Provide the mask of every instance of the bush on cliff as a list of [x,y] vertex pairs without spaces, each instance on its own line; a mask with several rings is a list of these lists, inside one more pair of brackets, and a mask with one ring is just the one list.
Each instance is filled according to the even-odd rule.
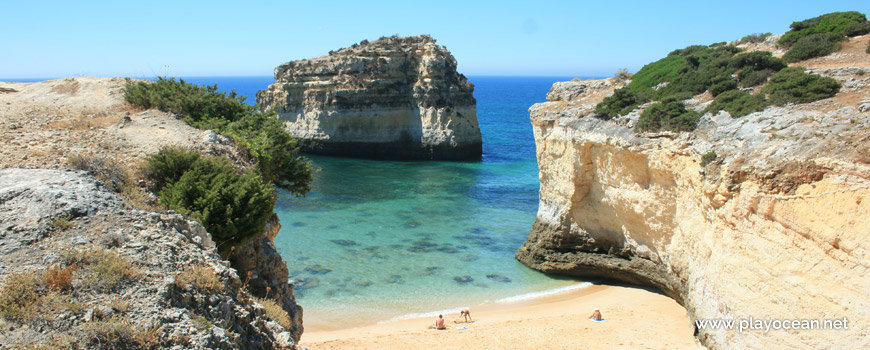
[[866,34],[870,33],[870,21],[865,21],[865,22],[852,25],[844,29],[843,34],[848,37],[852,37]]
[[225,124],[239,119],[252,108],[244,103],[244,96],[238,96],[234,91],[227,94],[217,91],[217,85],[203,87],[187,83],[182,79],[177,81],[173,78],[167,79],[160,77],[156,82],[134,81],[128,79],[125,89],[125,99],[128,103],[148,109],[154,108],[181,116],[189,124],[200,129],[216,129]]
[[777,105],[784,105],[788,103],[807,103],[834,96],[839,90],[841,86],[837,81],[831,78],[805,73],[804,69],[799,67],[790,67],[782,70],[771,77],[769,83],[761,92],[767,94],[770,102]]
[[790,26],[791,30],[783,35],[779,40],[779,44],[785,47],[791,47],[798,42],[801,38],[815,34],[824,33],[844,34],[848,27],[850,33],[860,30],[860,26],[867,21],[866,16],[860,12],[852,11],[847,12],[836,12],[827,14],[802,21],[794,22]]
[[160,78],[154,82],[134,82],[128,79],[125,88],[125,100],[133,105],[145,108],[155,108],[174,113],[182,117],[189,124],[200,129],[213,129],[222,134],[232,137],[247,156],[256,162],[262,177],[276,186],[287,190],[297,196],[302,196],[310,190],[309,184],[312,178],[312,168],[308,161],[296,155],[296,140],[284,129],[274,113],[262,113],[254,111],[254,107],[244,104],[244,96],[239,96],[232,92],[228,94],[217,91],[217,86],[197,86],[180,80]]
[[304,158],[296,156],[296,139],[286,131],[274,112],[268,113],[247,113],[238,120],[228,125],[222,132],[236,140],[237,144],[249,158],[256,159],[258,167],[263,178],[278,187],[284,189],[297,196],[302,196],[310,191],[310,183],[312,179],[312,171],[310,163]]
[[624,88],[619,89],[615,89],[613,95],[606,98],[596,106],[594,113],[604,119],[610,119],[613,117],[626,114],[638,106],[638,95]]
[[773,56],[770,52],[764,51],[755,51],[735,56],[729,64],[732,68],[738,69],[738,81],[745,87],[755,86],[765,82],[768,77],[782,69],[787,67],[787,64],[782,60]]
[[161,204],[182,214],[198,221],[206,228],[222,252],[236,245],[240,245],[261,234],[267,218],[272,214],[275,198],[275,191],[269,182],[265,182],[257,169],[249,169],[239,174],[229,159],[207,156],[201,156],[194,152],[176,148],[165,148],[145,161],[145,172],[153,182],[164,184],[157,187]]
[[691,110],[687,110],[684,104],[678,100],[673,99],[658,103],[654,103],[645,109],[634,129],[639,132],[664,130],[677,132],[694,130],[700,117],[700,113]]
[[846,39],[842,34],[830,33],[819,33],[813,34],[803,37],[796,42],[783,57],[783,60],[790,63],[797,62],[816,57],[822,57],[839,50],[841,46],[840,42]]
[[753,95],[747,92],[739,90],[731,90],[716,96],[714,102],[704,111],[714,113],[723,110],[727,111],[734,117],[741,117],[756,111],[760,111],[767,107],[768,103],[762,95]]
[[767,33],[755,33],[745,36],[744,37],[740,39],[740,43],[759,43],[763,42],[769,37],[773,34],[769,32],[765,32]]
[[730,90],[737,87],[731,76],[737,69],[729,65],[734,54],[739,51],[736,47],[725,45],[704,46],[696,45],[672,52],[666,57],[656,62],[646,65],[633,76],[630,84],[617,93],[604,99],[596,108],[596,114],[607,119],[629,112],[641,104],[652,100],[685,99],[708,90],[715,94]]

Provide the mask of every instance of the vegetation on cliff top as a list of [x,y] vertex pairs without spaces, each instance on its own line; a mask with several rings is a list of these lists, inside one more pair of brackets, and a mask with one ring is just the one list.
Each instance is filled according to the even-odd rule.
[[195,152],[173,147],[166,147],[147,159],[144,167],[146,175],[154,184],[163,205],[200,222],[212,236],[220,251],[224,252],[237,245],[241,245],[261,234],[266,221],[273,211],[276,194],[270,183],[265,182],[257,169],[247,169],[239,174],[229,159],[210,156],[201,156]]
[[847,12],[835,12],[797,22],[793,22],[790,26],[791,30],[782,35],[778,43],[785,47],[790,47],[799,41],[801,38],[815,34],[824,33],[830,33],[847,35],[846,32],[851,34],[859,32],[867,20],[865,15],[859,12],[853,11]]
[[160,204],[202,222],[223,253],[261,234],[266,220],[272,213],[276,196],[274,185],[300,197],[309,191],[312,174],[310,162],[296,155],[296,140],[286,131],[273,113],[261,113],[242,102],[244,98],[232,92],[226,94],[217,91],[217,86],[196,86],[180,80],[161,78],[154,82],[135,82],[128,79],[125,88],[125,100],[133,105],[145,108],[155,108],[177,114],[194,127],[211,129],[233,138],[243,154],[256,163],[257,167],[239,171],[228,159],[205,156],[179,148],[164,148],[147,159],[143,169],[144,174],[160,197]]
[[254,107],[243,103],[244,97],[233,92],[227,93],[217,92],[217,86],[197,86],[180,80],[160,78],[154,82],[128,80],[125,89],[125,100],[130,104],[144,108],[154,108],[177,114],[190,125],[202,129],[213,129],[222,134],[232,137],[248,157],[256,162],[261,174],[265,180],[298,196],[303,195],[309,191],[312,172],[310,162],[296,155],[296,140],[286,131],[273,113],[261,113],[256,111]]
[[[792,30],[780,39],[780,44],[791,48],[781,60],[766,51],[740,53],[737,47],[719,43],[708,46],[696,45],[672,52],[666,57],[645,66],[634,75],[630,83],[624,87],[616,90],[597,105],[594,111],[597,117],[607,119],[626,114],[643,104],[652,101],[662,101],[649,106],[640,117],[635,127],[635,131],[689,131],[694,129],[700,116],[693,111],[688,110],[681,101],[708,90],[716,99],[705,111],[713,113],[724,110],[737,117],[762,110],[769,104],[804,103],[831,97],[839,91],[840,86],[835,80],[807,74],[801,69],[787,69],[787,63],[825,55],[839,49],[839,41],[845,39],[844,35],[857,35],[870,32],[870,25],[863,14],[855,12],[829,14],[792,24]],[[762,43],[770,33],[745,36],[740,42]],[[767,83],[769,78],[771,83],[755,95],[739,89],[758,86]]]
[[864,14],[854,11],[847,12],[836,12],[793,23],[790,25],[791,30],[783,35],[779,41],[780,45],[789,49],[783,57],[786,62],[797,62],[811,58],[825,56],[840,49],[840,42],[846,40],[847,36],[852,37],[870,32],[870,26]]

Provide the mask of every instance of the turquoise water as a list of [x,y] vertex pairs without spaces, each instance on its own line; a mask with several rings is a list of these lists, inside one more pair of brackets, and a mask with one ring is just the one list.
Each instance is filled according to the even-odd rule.
[[[354,326],[359,319],[374,322],[431,314],[510,299],[517,299],[584,286],[580,281],[550,277],[525,267],[514,259],[515,252],[524,242],[536,215],[539,185],[534,142],[527,110],[532,104],[542,101],[553,82],[572,79],[568,77],[470,77],[474,84],[484,152],[480,162],[403,162],[309,157],[319,169],[310,192],[304,199],[281,193],[276,208],[283,226],[275,241],[295,281],[297,301],[303,306],[306,331]],[[253,104],[256,92],[274,81],[271,76],[257,77],[185,77],[186,82],[209,85],[217,84],[221,91],[235,90]]]
[[296,282],[296,300],[304,307],[306,330],[348,326],[352,320],[382,321],[410,315],[477,305],[515,296],[575,285],[577,281],[550,277],[525,267],[514,259],[515,252],[525,241],[537,210],[539,185],[534,143],[527,110],[532,104],[542,101],[553,82],[571,78],[472,77],[478,104],[478,117],[483,136],[484,153],[481,162],[431,162],[379,161],[323,157],[309,157],[320,171],[316,174],[311,193],[304,198],[295,198],[282,193],[276,207],[283,227],[275,242]]

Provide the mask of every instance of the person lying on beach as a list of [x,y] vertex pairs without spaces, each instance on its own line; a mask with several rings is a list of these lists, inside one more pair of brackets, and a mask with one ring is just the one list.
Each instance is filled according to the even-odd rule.
[[588,318],[591,320],[597,321],[601,321],[603,319],[601,314],[598,308],[595,308],[593,314]]
[[454,321],[454,323],[468,323],[473,322],[470,315],[470,311],[467,309],[461,310],[460,317],[460,318]]
[[435,322],[435,326],[430,326],[427,328],[432,329],[443,330],[447,329],[444,322],[443,315],[439,315]]

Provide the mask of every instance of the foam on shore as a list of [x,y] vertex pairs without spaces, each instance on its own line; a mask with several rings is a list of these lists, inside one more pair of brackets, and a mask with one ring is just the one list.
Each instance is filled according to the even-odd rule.
[[532,299],[535,299],[551,295],[572,291],[589,287],[593,285],[592,283],[588,282],[583,282],[577,284],[544,291],[529,293],[500,299],[495,301],[494,303],[508,303]]
[[412,313],[394,317],[388,320],[378,322],[378,324],[382,324],[405,320],[413,319],[430,317],[434,317],[440,315],[445,315],[449,314],[458,313],[463,310],[468,309],[467,305],[466,307],[462,307],[450,309],[435,311],[419,313]]

